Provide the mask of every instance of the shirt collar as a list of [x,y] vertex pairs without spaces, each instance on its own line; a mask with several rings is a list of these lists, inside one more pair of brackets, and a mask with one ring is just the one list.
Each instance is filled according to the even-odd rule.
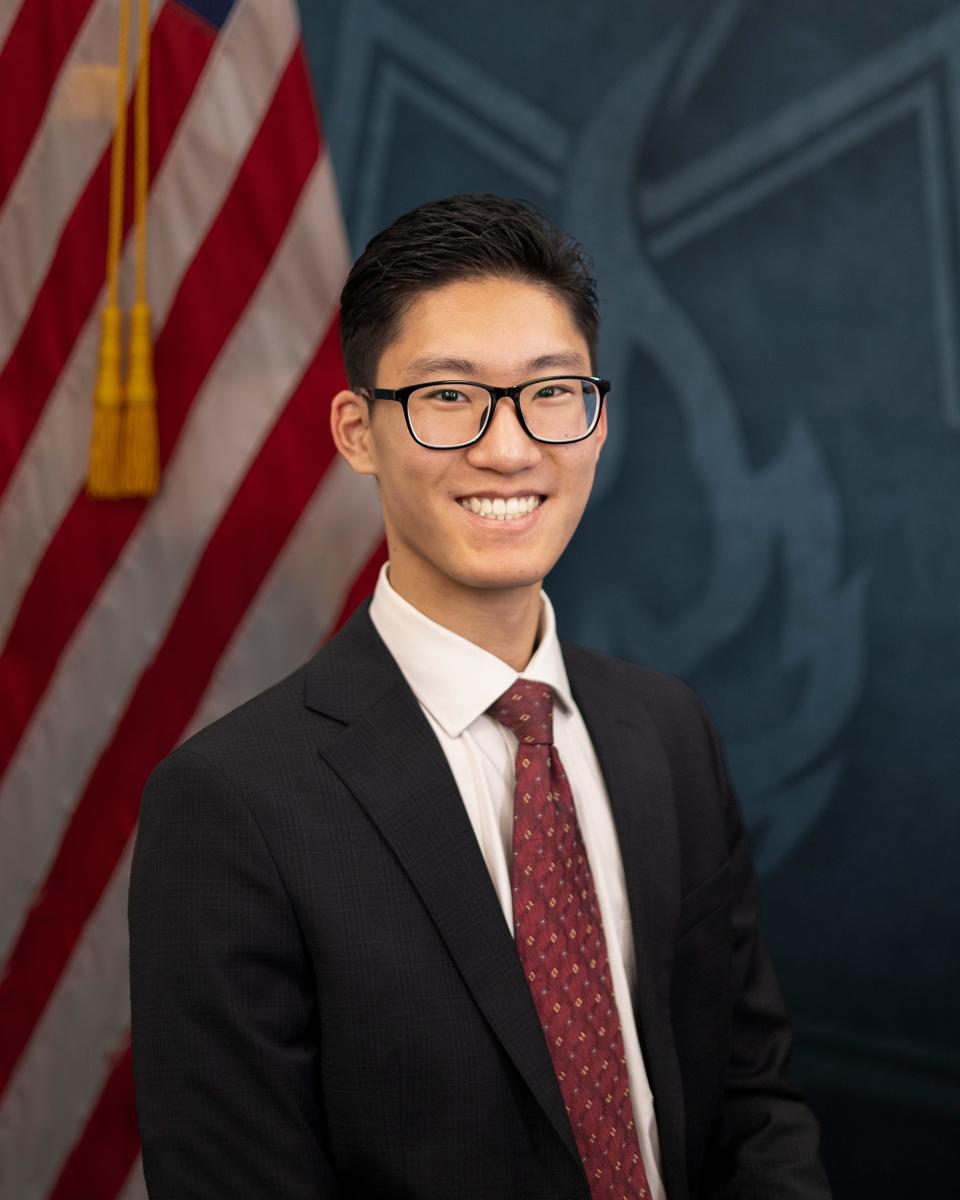
[[[388,580],[388,562],[382,565],[369,609],[371,620],[404,675],[416,698],[450,737],[457,737],[515,682],[519,674],[506,662],[428,617],[399,595]],[[520,676],[550,685],[566,710],[574,707],[556,629],[555,614],[548,596],[540,589],[541,608],[537,647]]]

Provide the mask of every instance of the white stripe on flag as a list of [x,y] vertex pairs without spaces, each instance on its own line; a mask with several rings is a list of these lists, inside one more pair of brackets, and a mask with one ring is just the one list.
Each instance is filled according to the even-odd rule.
[[8,33],[20,9],[27,0],[0,0],[0,53],[5,44]]
[[324,245],[320,236],[330,218],[332,171],[326,154],[312,172],[273,261],[195,401],[160,492],[145,514],[62,656],[53,679],[16,750],[0,789],[0,960],[6,957],[32,898],[48,872],[74,806],[123,713],[142,670],[159,645],[206,544],[266,435],[329,326],[346,268],[346,246]]
[[[215,46],[151,192],[149,212],[150,256],[149,291],[156,330],[162,328],[181,280],[227,196],[237,170],[263,120],[296,43],[297,29],[290,5],[275,6],[275,0],[241,0]],[[22,596],[42,556],[84,480],[86,470],[102,291],[11,479],[0,512],[0,561],[5,564],[3,585],[0,589],[0,646],[4,643]],[[133,279],[133,236],[127,241],[122,270],[124,280]],[[243,78],[243,102],[236,97],[237,80]]]
[[[115,73],[119,0],[96,0],[72,46],[54,86],[40,126],[0,212],[0,260],[4,268],[0,276],[0,369],[6,363],[46,276],[64,226],[110,140],[115,120]],[[137,56],[130,55],[128,89],[132,86]],[[151,0],[151,11],[154,18],[163,0]],[[135,29],[136,6],[132,6],[131,31]]]
[[381,512],[375,482],[371,477],[359,476],[338,455],[309,502],[273,568],[248,609],[220,661],[184,738],[291,672],[317,649],[320,641],[340,612],[353,582],[375,550],[383,535]]
[[133,842],[131,837],[97,906],[76,943],[67,966],[5,1090],[0,1115],[0,1163],[5,1164],[1,1195],[22,1199],[47,1197],[79,1138],[111,1072],[114,1056],[124,1046],[129,1030],[128,940],[126,907]]
[[[29,1180],[34,1182],[47,1154],[55,1156],[55,1177],[68,1151],[82,1131],[108,1077],[112,1050],[122,1044],[130,1022],[127,970],[126,904],[132,836],[109,886],[86,927],[13,1075],[0,1111],[0,1162],[11,1145],[30,1166]],[[304,660],[333,625],[352,582],[381,537],[380,509],[373,479],[358,476],[339,458],[319,485],[285,551],[254,604],[254,615],[224,657],[198,713],[233,708],[258,688],[244,672],[254,670],[265,685],[278,677],[270,668],[270,654],[277,654],[282,672]],[[318,570],[317,546],[323,546],[326,571]]]
[[148,1200],[147,1191],[143,1173],[142,1158],[138,1155],[133,1167],[116,1200]]

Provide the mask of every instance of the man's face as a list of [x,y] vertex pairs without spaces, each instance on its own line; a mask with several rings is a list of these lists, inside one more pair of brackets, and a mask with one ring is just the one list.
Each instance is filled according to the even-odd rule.
[[[606,410],[592,436],[580,442],[554,446],[535,442],[521,429],[512,399],[501,398],[481,441],[462,449],[438,450],[420,447],[407,431],[401,405],[391,401],[373,400],[375,411],[367,436],[367,449],[378,481],[390,553],[392,579],[402,578],[409,590],[508,589],[538,584],[553,567],[576,529],[588,499],[600,450],[606,436]],[[392,388],[441,379],[467,379],[504,387],[551,374],[591,374],[588,346],[564,302],[543,287],[510,279],[491,278],[453,283],[420,295],[407,312],[398,335],[381,356],[376,386]],[[516,520],[492,520],[467,509],[463,499],[536,498],[540,506]]]

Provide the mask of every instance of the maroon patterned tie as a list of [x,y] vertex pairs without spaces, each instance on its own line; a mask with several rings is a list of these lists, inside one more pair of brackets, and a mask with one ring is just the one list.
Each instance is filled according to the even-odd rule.
[[615,1001],[599,907],[568,781],[552,739],[552,689],[547,685],[520,678],[489,709],[490,714],[517,735],[513,839],[513,903],[516,944],[544,1032],[593,1200],[645,1200],[649,1190],[633,1118],[620,1023]]

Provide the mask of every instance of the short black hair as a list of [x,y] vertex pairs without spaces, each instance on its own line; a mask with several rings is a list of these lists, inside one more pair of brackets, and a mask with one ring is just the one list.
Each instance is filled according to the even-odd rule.
[[599,318],[595,283],[583,247],[526,201],[487,195],[457,195],[423,204],[403,215],[373,237],[352,268],[341,294],[340,332],[344,363],[350,387],[371,387],[381,355],[396,333],[407,308],[420,293],[457,281],[500,276],[543,285],[568,304],[575,323],[588,344],[592,369],[595,365]]

